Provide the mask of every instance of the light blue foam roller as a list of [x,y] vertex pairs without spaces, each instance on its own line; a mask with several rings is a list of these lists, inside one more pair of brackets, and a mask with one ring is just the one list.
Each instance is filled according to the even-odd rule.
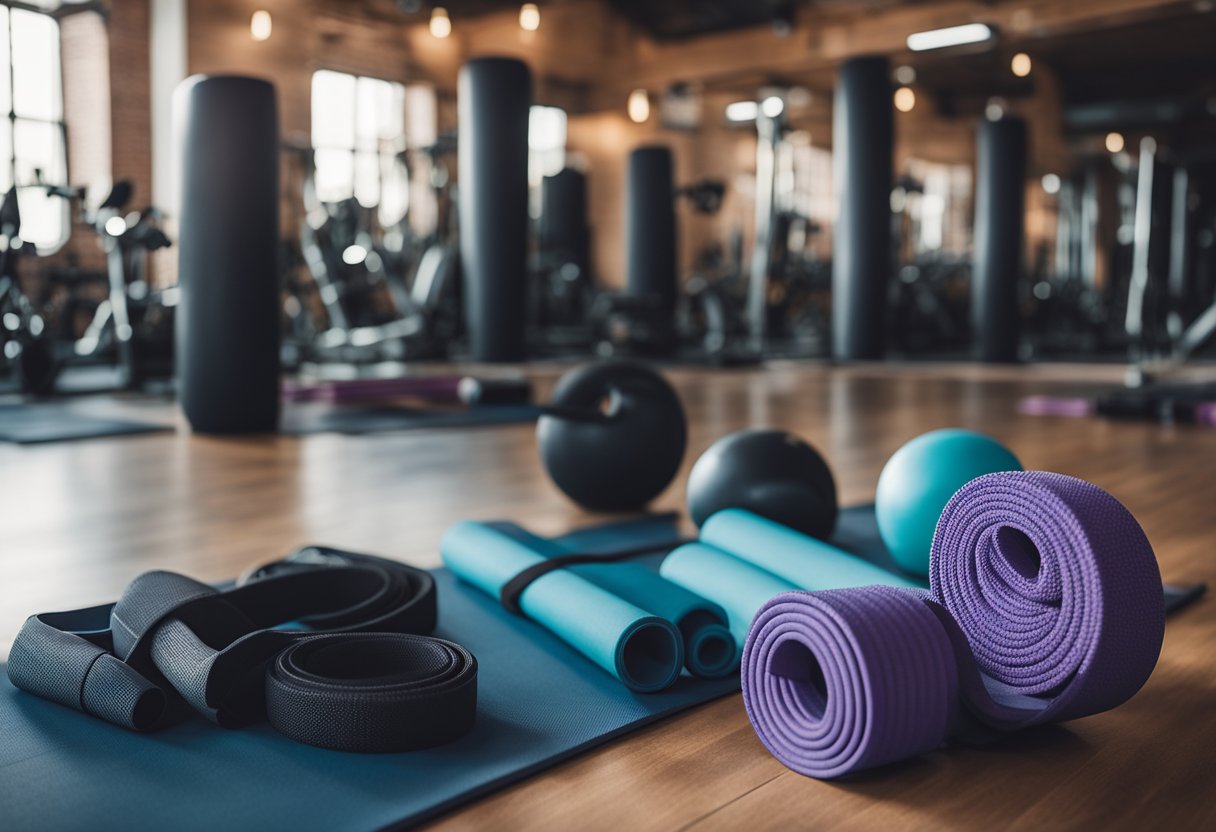
[[711,516],[702,527],[700,543],[686,545],[669,555],[661,567],[661,575],[717,603],[727,610],[732,632],[740,645],[755,614],[775,594],[796,589],[812,591],[875,585],[924,588],[913,579],[892,573],[837,547],[742,509],[726,509]]
[[[521,593],[518,603],[525,616],[543,626],[633,690],[645,693],[666,689],[679,677],[684,658],[680,634],[674,624],[618,597],[570,571],[562,568],[540,576]],[[451,527],[439,546],[444,563],[454,574],[497,600],[504,585],[521,571],[544,561],[544,557],[508,534],[481,523],[466,521]]]
[[716,513],[707,520],[701,531],[701,542],[731,554],[784,580],[801,590],[814,591],[847,588],[874,584],[909,588],[924,588],[924,584],[912,578],[893,573],[821,540],[800,533],[780,524],[741,509],[728,509]]
[[[729,629],[726,611],[717,604],[663,577],[653,569],[635,563],[621,562],[579,564],[563,567],[578,576],[651,614],[672,622],[680,632],[683,641],[684,665],[693,675],[705,678],[716,678],[735,671],[739,664],[740,648]],[[512,523],[489,523],[489,527],[503,532],[545,558],[585,553],[578,548],[536,535]]]
[[665,558],[659,572],[666,579],[715,602],[726,610],[731,634],[740,651],[752,619],[762,605],[777,594],[797,589],[795,585],[789,583],[732,555],[701,543],[689,543],[676,549]]

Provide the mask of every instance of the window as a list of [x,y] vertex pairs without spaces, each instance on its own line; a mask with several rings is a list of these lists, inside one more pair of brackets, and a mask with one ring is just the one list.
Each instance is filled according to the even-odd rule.
[[540,105],[531,105],[529,115],[529,144],[528,177],[530,189],[529,210],[532,218],[539,218],[541,210],[540,188],[543,177],[553,175],[561,171],[565,164],[565,155],[567,136],[567,114],[562,108]]
[[387,226],[396,223],[405,215],[409,199],[409,176],[397,157],[405,148],[405,89],[403,84],[321,69],[313,74],[311,103],[312,143],[315,153],[315,185],[318,198],[328,203],[353,197],[364,207],[377,207],[381,224]]
[[969,253],[972,241],[972,176],[970,166],[938,163],[911,158],[907,164],[909,178],[921,185],[920,192],[912,191],[904,194],[903,200],[914,227],[912,231],[914,253],[936,252],[963,257]]
[[35,244],[40,252],[49,253],[65,243],[69,230],[69,206],[65,200],[50,197],[36,184],[39,172],[44,182],[66,184],[66,151],[58,22],[46,13],[0,4],[0,114],[6,116],[0,126],[0,192],[6,192],[16,184],[22,220],[21,238]]
[[565,111],[557,107],[532,105],[529,114],[529,180],[531,185],[539,186],[542,177],[556,174],[564,167],[567,136],[567,117]]

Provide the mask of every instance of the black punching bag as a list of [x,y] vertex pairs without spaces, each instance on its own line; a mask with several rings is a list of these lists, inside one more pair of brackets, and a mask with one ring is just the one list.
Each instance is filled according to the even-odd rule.
[[655,323],[662,334],[674,332],[675,311],[678,293],[676,223],[674,205],[674,187],[673,158],[669,147],[638,147],[629,155],[626,206],[627,291],[631,296],[649,296],[658,299],[658,318]]
[[589,267],[589,231],[587,219],[587,192],[586,177],[582,172],[572,168],[564,168],[557,173],[543,178],[541,189],[541,215],[539,225],[539,243],[542,251],[564,262],[576,264],[582,274],[586,274]]
[[838,206],[834,240],[832,290],[832,355],[845,360],[881,358],[884,351],[888,279],[891,273],[890,193],[892,188],[893,110],[888,60],[881,57],[861,57],[846,61],[840,67],[835,94],[833,122],[834,177]]
[[194,77],[183,82],[175,92],[174,114],[181,178],[179,261],[180,298],[175,317],[179,402],[194,431],[201,433],[256,433],[276,430],[279,413],[280,282],[276,263],[279,234],[279,147],[275,89],[267,81],[237,76]]
[[1024,243],[1024,197],[1027,145],[1026,123],[1021,119],[1008,117],[995,121],[982,121],[978,133],[974,244],[975,258],[972,286],[972,315],[976,357],[985,362],[1012,362],[1017,360],[1019,332],[1018,289]]
[[525,357],[527,209],[528,193],[528,131],[531,100],[531,76],[526,64],[510,58],[480,58],[469,61],[460,71],[458,89],[459,142],[458,157],[461,262],[464,281],[464,308],[472,360],[489,362],[519,361]]

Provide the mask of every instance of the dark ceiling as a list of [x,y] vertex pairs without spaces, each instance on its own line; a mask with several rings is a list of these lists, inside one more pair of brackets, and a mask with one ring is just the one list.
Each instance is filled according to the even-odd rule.
[[610,4],[623,16],[658,40],[673,40],[764,24],[774,24],[780,21],[790,22],[796,6],[794,0],[609,0]]
[[[618,13],[658,40],[675,40],[791,19],[798,0],[607,0]],[[435,5],[444,5],[453,18],[471,17],[518,7],[518,0],[396,0],[397,8],[406,14],[417,14]]]
[[[1015,51],[1025,50],[1040,70],[1048,70],[1058,79],[1060,95],[1067,113],[1107,112],[1113,120],[1133,114],[1150,122],[1204,116],[1208,100],[1216,95],[1216,13],[1179,15],[1140,23],[1023,42],[997,45],[984,53],[961,56],[945,51],[914,56],[911,62],[917,72],[917,85],[937,96],[945,111],[977,109],[985,97],[996,95],[1014,97],[1030,93],[1042,72],[1019,80],[1010,72],[1010,59]],[[1115,101],[1124,111],[1121,115],[1108,108]],[[1071,123],[1078,129],[1086,127],[1084,117]]]

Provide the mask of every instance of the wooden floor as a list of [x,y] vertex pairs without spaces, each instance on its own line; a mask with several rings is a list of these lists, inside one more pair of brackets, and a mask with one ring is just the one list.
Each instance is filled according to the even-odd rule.
[[[355,438],[332,436],[222,440],[174,434],[24,448],[0,445],[0,649],[7,648],[26,614],[111,601],[135,574],[155,566],[218,580],[308,542],[324,542],[426,565],[438,564],[437,543],[445,527],[462,518],[511,518],[549,534],[593,520],[563,499],[540,471],[530,426],[485,429],[424,431]],[[1159,668],[1139,695],[1115,712],[1021,735],[991,749],[952,749],[843,783],[819,783],[787,771],[765,752],[748,725],[739,696],[728,697],[589,753],[443,819],[438,828],[651,829],[982,828],[1216,828],[1216,599],[1208,597],[1169,621]],[[1216,569],[1216,429],[1017,416],[1014,403],[1024,394],[1068,391],[1118,377],[1115,368],[988,370],[964,367],[848,368],[786,365],[763,371],[673,371],[691,418],[690,452],[681,476],[656,507],[680,508],[687,467],[716,437],[745,426],[775,426],[798,432],[823,451],[832,464],[844,504],[870,501],[881,465],[902,442],[928,429],[956,425],[986,431],[1010,445],[1029,468],[1054,470],[1089,479],[1119,497],[1144,525],[1168,582],[1213,581]],[[554,374],[541,371],[543,388]]]

